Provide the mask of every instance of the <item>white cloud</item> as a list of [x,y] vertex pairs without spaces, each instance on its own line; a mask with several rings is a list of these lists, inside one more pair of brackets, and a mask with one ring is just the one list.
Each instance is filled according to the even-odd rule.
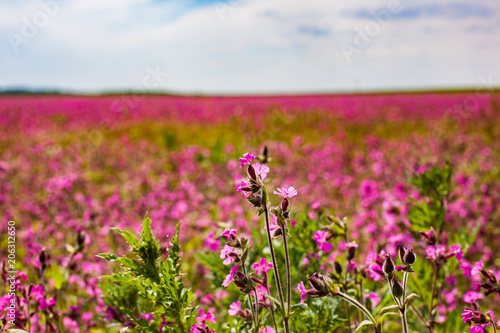
[[[500,46],[497,41],[500,30],[500,11],[495,0],[476,0],[475,5],[479,10],[471,12],[465,1],[441,1],[439,6],[429,0],[399,0],[405,11],[391,16],[390,22],[371,38],[369,46],[362,48],[347,61],[340,48],[342,42],[352,45],[356,27],[363,30],[367,24],[376,22],[369,13],[386,9],[392,0],[346,2],[315,0],[239,0],[226,3],[223,21],[215,6],[188,7],[181,1],[154,2],[143,0],[67,0],[58,13],[27,44],[19,46],[19,53],[13,53],[6,36],[0,44],[0,87],[13,86],[54,87],[92,91],[104,89],[131,88],[138,85],[146,73],[146,67],[159,65],[171,74],[162,87],[170,90],[188,92],[294,92],[462,85],[477,86],[477,77],[491,74],[499,80],[500,70],[496,60],[500,57]],[[23,17],[31,18],[41,8],[35,1],[0,3],[0,36],[12,32],[20,33]]]

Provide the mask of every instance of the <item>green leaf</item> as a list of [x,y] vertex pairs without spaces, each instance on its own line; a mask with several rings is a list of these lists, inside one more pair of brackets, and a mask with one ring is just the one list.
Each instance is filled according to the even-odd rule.
[[366,328],[374,327],[374,326],[372,322],[368,320],[365,320],[361,322],[357,328],[356,327],[355,333],[360,331]]
[[128,231],[124,230],[121,230],[117,228],[111,228],[111,229],[119,234],[135,249],[139,246],[137,238],[132,234]]
[[47,277],[48,279],[52,278],[53,279],[55,288],[59,290],[61,289],[63,285],[66,281],[66,276],[61,272],[60,268],[56,266],[52,266],[52,267],[47,273]]
[[114,261],[118,259],[119,259],[119,257],[115,255],[111,254],[103,253],[96,256],[99,257],[109,261]]
[[262,206],[267,206],[267,205],[269,201],[267,190],[265,186],[262,186]]
[[394,310],[399,310],[399,307],[396,305],[390,305],[392,306],[388,306],[381,309],[378,313],[379,316],[383,316],[385,313],[390,312]]
[[408,295],[405,300],[404,304],[406,305],[407,304],[411,301],[416,298],[419,298],[420,296],[414,293],[411,293],[413,294]]
[[293,317],[298,315],[302,312],[306,310],[308,307],[308,305],[304,303],[301,303],[297,304],[291,305],[291,310],[290,317]]
[[398,312],[386,312],[385,314],[380,317],[380,323],[384,317],[389,315],[393,315],[400,316],[400,313]]

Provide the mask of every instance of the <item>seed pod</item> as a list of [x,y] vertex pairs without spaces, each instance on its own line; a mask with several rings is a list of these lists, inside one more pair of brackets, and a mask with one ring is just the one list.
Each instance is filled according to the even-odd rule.
[[406,253],[404,257],[404,261],[403,262],[408,265],[412,265],[413,264],[416,262],[416,257],[415,253],[413,249],[409,249]]
[[404,258],[407,252],[402,243],[399,243],[398,246],[398,254],[399,258],[403,264],[404,262],[405,264]]
[[399,282],[396,278],[393,278],[392,283],[392,287],[391,285],[393,295],[397,298],[398,298],[402,297],[403,293],[403,289],[400,283]]
[[383,272],[386,274],[391,274],[394,272],[395,268],[395,266],[390,254],[386,254],[386,258],[382,266]]

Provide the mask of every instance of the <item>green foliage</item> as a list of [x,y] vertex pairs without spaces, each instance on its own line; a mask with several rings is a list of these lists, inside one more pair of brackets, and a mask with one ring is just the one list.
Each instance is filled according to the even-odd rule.
[[[126,230],[112,229],[119,234],[131,245],[132,255],[122,257],[112,254],[101,254],[97,256],[110,261],[121,264],[122,270],[104,278],[101,287],[105,295],[105,304],[117,309],[124,316],[122,323],[129,321],[133,323],[138,327],[130,328],[131,332],[149,332],[188,333],[193,320],[191,304],[193,295],[183,285],[181,272],[179,238],[180,222],[177,226],[177,233],[172,239],[171,246],[168,250],[168,257],[164,258],[161,254],[159,244],[151,233],[151,220],[145,216],[142,232],[139,239]],[[154,314],[154,320],[145,320],[140,314]]]
[[421,196],[423,197],[421,201],[416,201],[410,206],[408,216],[414,231],[422,231],[427,230],[432,226],[441,231],[444,226],[444,220],[446,213],[446,204],[449,199],[451,188],[451,184],[452,168],[448,162],[442,168],[435,166],[431,169],[417,175],[411,179],[412,183],[417,187]]

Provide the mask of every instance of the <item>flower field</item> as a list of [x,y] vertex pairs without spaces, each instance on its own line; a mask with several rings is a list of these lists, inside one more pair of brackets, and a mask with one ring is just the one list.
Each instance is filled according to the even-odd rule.
[[65,96],[0,96],[0,158],[1,268],[5,288],[0,297],[0,310],[4,331],[14,327],[29,332],[278,332],[495,332],[500,325],[500,245],[500,94],[492,91],[346,95],[251,97],[194,97],[151,95]]

